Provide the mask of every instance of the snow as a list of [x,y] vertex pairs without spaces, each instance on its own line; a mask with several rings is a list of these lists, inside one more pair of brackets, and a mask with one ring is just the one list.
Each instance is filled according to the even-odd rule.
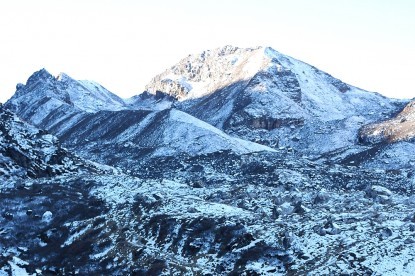
[[100,110],[119,110],[124,109],[124,103],[121,98],[119,98],[110,92],[100,85],[94,82],[90,81],[76,81],[71,79],[66,81],[72,87],[68,91],[71,101],[79,108],[85,111],[90,112],[96,112]]
[[410,248],[404,248],[399,254],[395,255],[390,255],[384,258],[378,258],[380,257],[375,255],[373,256],[369,255],[367,259],[364,264],[374,268],[373,270],[376,274],[389,276],[398,275],[407,276],[414,275],[415,267],[415,262],[412,258],[408,260],[408,256],[413,255],[413,250]]
[[15,256],[14,256],[12,260],[8,262],[10,266],[11,270],[11,275],[14,276],[28,276],[32,275],[34,276],[37,274],[29,274],[26,270],[25,268],[19,267],[21,266],[28,265],[28,263],[22,260]]
[[[254,262],[249,262],[246,266],[246,268],[254,271],[260,275],[286,275],[286,273],[276,272],[276,266],[274,265],[268,265],[266,264],[262,261],[258,261]],[[280,262],[279,265],[281,265]]]
[[[75,80],[63,73],[60,74],[55,78],[45,70],[40,73],[38,71],[31,76],[32,82],[28,85],[20,87],[17,93],[8,101],[8,104],[12,104],[13,108],[18,108],[22,104],[29,103],[33,105],[38,105],[36,109],[31,110],[34,114],[31,119],[34,124],[40,124],[45,117],[49,114],[51,110],[56,110],[62,106],[71,106],[78,110],[82,110],[88,112],[96,112],[102,110],[119,110],[127,108],[125,102],[120,98],[103,87],[99,84],[92,81],[79,81]],[[46,103],[44,99],[48,99]]]
[[383,195],[391,196],[392,194],[392,192],[388,189],[384,187],[377,185],[372,185],[372,190],[380,194],[385,194]]
[[365,91],[349,85],[350,90],[343,93],[338,91],[337,88],[330,83],[330,78],[321,71],[305,63],[290,57],[281,54],[270,48],[265,48],[264,54],[271,59],[274,58],[278,60],[284,68],[289,68],[295,73],[301,87],[303,99],[302,102],[307,107],[308,111],[323,120],[328,121],[343,119],[356,114],[356,111],[362,114],[366,113],[369,104],[371,110],[376,110],[383,111],[390,107],[391,100],[378,94]]
[[45,134],[47,135],[43,135],[42,138],[44,140],[51,144],[55,143],[57,142],[57,138],[51,134]]
[[[355,144],[358,131],[361,126],[379,119],[379,115],[395,112],[397,101],[345,84],[329,75],[308,64],[282,54],[270,48],[243,49],[232,47],[226,47],[205,52],[201,55],[191,55],[153,79],[145,88],[150,92],[163,91],[179,99],[178,109],[186,111],[216,127],[245,140],[256,141],[263,141],[272,146],[281,145],[312,156],[317,156],[335,151],[350,151]],[[278,127],[272,130],[265,131],[251,127],[235,129],[227,123],[240,120],[234,113],[247,114],[250,119],[245,120],[248,124],[254,119],[267,121],[272,128],[272,121],[285,120],[291,125]],[[241,97],[249,99],[250,103],[241,110],[240,103],[237,99]],[[160,153],[174,151],[166,149]],[[204,150],[198,147],[194,150]],[[185,92],[179,90],[184,87]],[[296,137],[295,142],[291,137]]]
[[53,216],[52,212],[48,211],[46,211],[42,216],[42,221],[47,222],[45,223],[50,223],[52,221],[53,217]]
[[54,98],[50,98],[48,101],[37,109],[36,108],[36,112],[31,118],[33,124],[41,124],[42,121],[46,118],[49,113],[50,110],[55,110],[62,106],[63,105],[62,101],[59,100]]
[[114,249],[114,246],[110,246],[106,248],[104,248],[106,249],[101,252],[90,256],[91,259],[95,259],[96,260],[100,259],[105,256],[112,250]]
[[70,245],[75,241],[81,238],[83,234],[85,234],[88,230],[92,229],[92,225],[90,224],[89,224],[81,230],[73,234],[65,241],[61,247],[69,246]]
[[[180,66],[171,68],[173,70],[168,70],[155,78],[153,82],[146,86],[147,91],[154,93],[158,90],[172,94],[176,93],[174,84],[176,83],[186,91],[184,95],[178,93],[180,101],[192,99],[198,99],[229,85],[234,83],[252,78],[264,65],[264,60],[260,50],[245,51],[237,48],[235,53],[229,53],[223,54],[221,49],[214,49],[216,50],[206,52],[205,58],[200,59],[200,55],[192,55],[181,61]],[[198,73],[203,77],[194,79],[192,76],[192,68],[198,68]],[[191,63],[191,68],[186,66]],[[163,86],[162,90],[158,85]],[[155,83],[156,79],[160,83]]]
[[120,143],[127,142],[131,139],[135,137],[138,133],[140,133],[148,126],[154,121],[154,118],[157,114],[157,112],[153,112],[149,114],[143,119],[143,120],[138,123],[131,125],[128,129],[127,127],[124,131],[117,136],[119,137],[116,141]]
[[415,164],[415,157],[407,153],[415,152],[415,144],[410,142],[406,142],[402,141],[402,142],[393,143],[380,150],[374,158],[365,161],[363,165],[365,168],[390,169],[395,169],[404,168],[411,169]]

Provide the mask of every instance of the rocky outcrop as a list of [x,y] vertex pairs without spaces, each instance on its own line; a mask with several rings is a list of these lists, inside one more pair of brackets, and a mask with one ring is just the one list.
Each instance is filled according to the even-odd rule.
[[0,179],[6,181],[5,186],[14,183],[20,179],[50,177],[67,173],[98,170],[97,168],[73,154],[62,148],[57,138],[43,130],[40,130],[22,121],[15,115],[0,105]]
[[401,112],[394,117],[388,120],[381,122],[370,124],[365,126],[360,129],[359,134],[359,142],[367,144],[374,144],[383,142],[388,143],[393,143],[401,141],[414,141],[415,135],[415,101],[410,101]]

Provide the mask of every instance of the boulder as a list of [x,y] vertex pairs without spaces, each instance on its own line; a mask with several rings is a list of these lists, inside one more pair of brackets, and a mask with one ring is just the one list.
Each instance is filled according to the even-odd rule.
[[48,223],[52,220],[52,212],[48,211],[46,211],[42,216],[42,221]]

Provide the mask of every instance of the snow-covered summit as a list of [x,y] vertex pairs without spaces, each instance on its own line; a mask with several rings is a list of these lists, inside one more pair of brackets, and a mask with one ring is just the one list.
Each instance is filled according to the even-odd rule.
[[25,85],[18,85],[16,93],[6,104],[6,106],[37,126],[50,130],[58,136],[69,131],[85,117],[85,112],[132,110],[161,111],[173,108],[191,115],[234,137],[276,148],[290,148],[302,154],[316,158],[324,155],[348,151],[355,152],[360,146],[357,142],[359,130],[362,126],[375,122],[385,120],[400,111],[405,102],[387,98],[349,85],[310,65],[283,54],[269,47],[243,48],[226,46],[186,57],[173,66],[154,78],[147,86],[146,91],[125,102],[95,82],[75,80],[64,73],[54,77],[43,69],[33,74]]
[[[369,92],[353,87],[310,65],[303,62],[282,54],[270,47],[244,48],[226,46],[224,47],[205,51],[199,54],[190,55],[152,79],[146,87],[146,91],[155,94],[159,91],[170,95],[181,101],[192,100],[204,98],[239,84],[238,95],[247,90],[254,92],[256,97],[261,97],[258,92],[264,92],[261,94],[273,94],[272,98],[278,98],[285,106],[294,105],[298,106],[311,115],[332,118],[343,118],[347,116],[366,109],[366,101],[379,102],[376,106],[388,104],[390,100],[378,94]],[[272,102],[266,104],[271,107]]]
[[123,100],[119,97],[111,92],[101,85],[93,81],[85,80],[75,80],[66,74],[61,72],[56,79],[61,83],[64,88],[68,91],[71,102],[76,106],[81,109],[88,112],[94,112],[102,110],[120,110],[125,108],[125,104]]
[[196,55],[190,55],[182,60],[178,63],[154,78],[146,87],[146,91],[155,94],[158,90],[169,94],[180,100],[199,98],[210,94],[230,84],[249,79],[264,66],[263,48],[250,49],[252,48],[244,49],[231,46],[227,46],[212,50],[208,50]]

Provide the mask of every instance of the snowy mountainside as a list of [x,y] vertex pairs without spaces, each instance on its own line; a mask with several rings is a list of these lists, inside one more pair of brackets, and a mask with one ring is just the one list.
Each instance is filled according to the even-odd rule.
[[359,129],[358,138],[359,144],[366,149],[348,157],[356,163],[353,165],[359,165],[368,168],[381,168],[395,170],[393,169],[412,168],[415,164],[415,158],[411,153],[415,151],[415,120],[415,104],[413,100],[405,106],[401,112],[386,120],[382,120],[363,126]]
[[164,92],[180,100],[199,98],[210,94],[232,83],[244,80],[249,80],[256,72],[262,68],[264,62],[259,52],[254,49],[241,49],[230,46],[210,51],[205,51],[199,55],[191,55],[184,59],[174,66],[154,78],[146,87],[146,91],[154,94],[158,91]]
[[177,99],[174,106],[231,134],[247,140],[260,142],[273,147],[290,147],[303,153],[317,156],[338,149],[353,146],[356,141],[358,129],[363,125],[386,118],[399,110],[405,102],[386,98],[378,94],[365,91],[349,85],[305,63],[279,53],[271,48],[244,49],[230,46],[204,52],[198,55],[191,55],[153,79],[146,88],[149,93],[164,93]]
[[[122,99],[107,90],[100,85],[91,81],[77,81],[62,73],[56,78],[44,69],[36,72],[29,77],[25,85],[21,84],[17,85],[15,94],[3,105],[8,109],[14,112],[21,118],[42,129],[49,130],[56,128],[61,130],[69,128],[76,124],[87,114],[92,114],[101,110],[122,110],[126,105]],[[51,133],[59,137],[59,133],[51,131]]]
[[75,80],[70,77],[64,73],[60,73],[56,78],[59,82],[63,83],[69,94],[71,102],[73,102],[75,106],[79,107],[79,108],[88,112],[95,112],[101,110],[119,110],[125,108],[125,103],[121,98],[109,91],[97,82],[86,80]]
[[[144,164],[130,168],[138,178],[106,170],[88,169],[88,163],[72,156],[59,146],[55,137],[24,123],[14,115],[1,107],[1,154],[2,180],[0,230],[0,273],[17,275],[38,274],[108,273],[115,274],[233,274],[250,273],[254,274],[331,273],[387,273],[410,274],[414,267],[411,237],[415,228],[414,201],[411,195],[413,187],[407,183],[414,180],[411,171],[394,172],[365,170],[343,167],[323,167],[284,151],[260,151],[255,153],[241,148],[243,154],[229,150],[209,152],[197,155],[181,154],[155,156]],[[153,116],[166,116],[165,130],[169,124],[176,128],[175,122],[190,122],[213,132],[220,131],[176,109]],[[103,116],[97,121],[106,126],[104,113],[111,115],[130,111],[101,111],[87,116]],[[97,127],[95,136],[109,137],[118,131],[110,127],[114,132],[101,133]],[[327,258],[334,250],[340,258],[328,262]],[[176,138],[193,140],[193,136],[180,136]],[[11,154],[7,148],[12,148],[21,155]],[[101,143],[108,151],[113,152],[109,146]],[[225,140],[227,135],[218,133]],[[87,133],[92,131],[79,127]],[[388,259],[394,259],[392,266]],[[136,137],[139,142],[144,137]]]
[[103,111],[92,114],[85,114],[73,127],[67,128],[64,123],[49,130],[58,134],[65,146],[85,157],[89,157],[97,162],[129,168],[134,164],[143,163],[146,159],[161,156],[169,156],[181,154],[187,154],[191,156],[227,150],[240,154],[262,151],[275,151],[269,147],[232,137],[204,122],[178,110],[172,109],[158,111],[140,110]]

